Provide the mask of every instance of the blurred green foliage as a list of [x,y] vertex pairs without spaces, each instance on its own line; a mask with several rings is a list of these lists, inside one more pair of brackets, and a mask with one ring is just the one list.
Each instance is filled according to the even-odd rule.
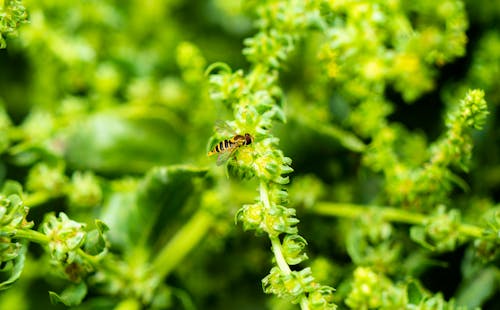
[[[0,0],[0,183],[0,309],[22,309],[75,307],[79,309],[376,309],[496,309],[500,307],[500,207],[500,146],[496,122],[500,100],[500,7],[498,1],[315,0],[189,1],[175,0],[117,1]],[[219,142],[247,132],[253,136],[252,144],[238,148],[221,168],[206,152]],[[213,131],[222,120],[234,133]]]

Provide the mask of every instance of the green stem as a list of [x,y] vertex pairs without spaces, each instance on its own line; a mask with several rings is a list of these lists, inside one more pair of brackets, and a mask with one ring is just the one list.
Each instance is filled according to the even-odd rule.
[[[272,250],[276,260],[277,265],[284,274],[290,274],[291,270],[284,257],[283,254],[281,242],[278,236],[269,236],[272,246]],[[265,210],[267,211],[271,210],[268,193],[268,188],[266,182],[262,181],[261,180],[259,189],[260,191],[260,198]]]
[[301,298],[300,304],[301,310],[309,310],[310,308],[309,309],[309,304],[308,300],[306,296],[305,296]]
[[289,116],[295,119],[299,123],[304,126],[316,131],[321,134],[328,136],[338,141],[343,146],[351,151],[360,153],[365,151],[367,147],[362,140],[352,133],[332,124],[317,121],[312,119],[305,114],[301,113],[296,113]]
[[259,79],[263,76],[268,75],[267,71],[265,66],[260,63],[257,64],[256,63],[252,71],[248,74],[249,78],[249,82],[247,88],[251,91],[255,84],[256,83],[261,80]]
[[85,259],[85,260],[95,268],[97,269],[98,268],[100,260],[105,256],[94,256],[87,253],[83,250],[80,247],[77,251],[78,255]]
[[169,274],[196,245],[205,235],[214,220],[213,216],[204,210],[199,210],[177,233],[164,248],[162,248],[153,262],[151,272],[160,279],[162,279],[169,275]]
[[[375,213],[383,219],[389,221],[417,225],[423,225],[431,219],[431,217],[421,214],[394,208],[377,206],[366,206],[353,204],[343,203],[319,202],[312,209],[311,207],[312,212],[323,215],[339,217],[354,218],[358,218],[370,213],[370,212]],[[459,230],[464,234],[476,238],[481,237],[484,231],[479,227],[467,224],[460,224]]]
[[46,244],[49,242],[49,238],[45,235],[39,232],[33,230],[27,229],[15,229],[3,228],[1,229],[0,230],[0,236],[6,236],[4,237],[23,239],[41,244]]
[[345,203],[319,202],[311,209],[314,213],[331,216],[336,216],[350,218],[359,218],[371,212],[376,208],[376,214],[385,220],[413,224],[423,224],[428,219],[423,215],[398,209],[374,206],[367,207],[367,206]]
[[459,228],[459,231],[464,234],[471,236],[475,238],[479,238],[483,236],[483,229],[479,227],[473,225],[465,224],[461,224]]
[[261,181],[259,186],[260,198],[261,202],[263,203],[265,211],[266,210],[270,210],[270,204],[268,196],[268,191],[267,184],[263,181]]
[[283,255],[281,242],[280,241],[278,236],[275,236],[271,237],[270,235],[270,238],[272,246],[272,250],[276,260],[276,262],[278,266],[283,273],[283,274],[287,275],[291,273],[291,270],[285,259]]

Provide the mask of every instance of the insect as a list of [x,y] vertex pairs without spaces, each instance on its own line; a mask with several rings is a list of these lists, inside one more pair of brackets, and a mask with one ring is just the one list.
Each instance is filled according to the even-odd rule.
[[[208,157],[218,153],[218,156],[216,164],[219,166],[226,162],[230,158],[231,158],[235,151],[239,149],[242,146],[250,145],[253,141],[253,137],[248,133],[243,134],[245,135],[236,134],[231,138],[220,141],[212,150],[208,152]],[[232,129],[225,123],[217,123],[217,131],[224,133],[232,132]]]

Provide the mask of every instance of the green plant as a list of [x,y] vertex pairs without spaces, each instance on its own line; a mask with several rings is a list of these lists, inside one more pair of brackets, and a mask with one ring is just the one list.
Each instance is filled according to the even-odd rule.
[[[0,197],[0,308],[28,309],[41,306],[90,308],[231,309],[237,308],[302,309],[485,309],[498,307],[500,211],[497,204],[499,175],[495,124],[499,97],[500,30],[494,21],[500,17],[497,7],[486,1],[337,1],[319,0],[189,1],[173,0],[83,1],[0,1],[0,45],[1,49],[0,116],[0,177],[3,185]],[[205,153],[221,141],[246,132],[254,138],[251,144],[238,147],[221,168]],[[216,124],[225,121],[231,132],[218,132]]]
[[17,29],[21,23],[25,23],[27,20],[27,16],[26,11],[21,1],[15,0],[5,0],[0,3],[1,10],[0,17],[0,48],[5,48],[6,46],[5,37],[16,32],[16,28]]

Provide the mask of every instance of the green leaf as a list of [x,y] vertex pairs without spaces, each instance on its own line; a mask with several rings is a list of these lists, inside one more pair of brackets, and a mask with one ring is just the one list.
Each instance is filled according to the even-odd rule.
[[[140,218],[145,219],[144,223],[140,223],[137,228],[142,230],[146,235],[154,231],[158,232],[168,225],[176,217],[188,198],[192,195],[193,190],[192,181],[193,178],[203,176],[207,170],[189,166],[171,166],[169,167],[158,167],[153,169],[145,176],[138,189],[137,204],[141,213]],[[155,222],[150,220],[155,218]]]
[[424,228],[420,226],[412,226],[410,229],[410,238],[414,241],[430,251],[434,251],[436,248],[432,245],[426,241],[426,232]]
[[109,225],[110,230],[107,235],[114,247],[125,249],[134,242],[132,238],[137,238],[136,234],[140,232],[132,231],[128,221],[137,217],[139,211],[136,202],[136,185],[132,184],[125,187],[112,193],[105,202],[100,218]]
[[68,164],[71,168],[82,170],[90,169],[102,173],[142,173],[157,165],[177,163],[182,157],[178,154],[183,149],[181,136],[172,125],[162,120],[151,118],[130,119],[107,114],[100,114],[90,118],[85,123],[81,124],[69,135],[66,156]]
[[109,231],[109,227],[102,221],[97,219],[95,220],[95,224],[100,235],[102,235],[108,231]]
[[18,195],[21,196],[23,191],[22,192],[22,188],[21,184],[15,181],[9,180],[7,180],[4,184],[1,192],[6,196],[14,195]]
[[489,267],[481,270],[463,282],[458,291],[457,296],[457,304],[465,306],[469,309],[473,309],[482,305],[494,295],[499,289],[498,278],[500,277],[500,273],[496,267]]
[[9,261],[14,263],[10,270],[10,274],[9,278],[0,283],[0,290],[4,290],[10,287],[20,276],[24,268],[25,261],[28,244],[27,242],[26,242],[22,244],[21,248],[18,253],[17,257],[13,260]]
[[97,255],[102,252],[105,248],[105,241],[104,239],[97,229],[88,232],[87,235],[84,246],[85,252],[91,255]]
[[189,166],[170,166],[168,167],[157,167],[152,169],[136,184],[131,188],[122,192],[115,192],[110,198],[105,206],[102,218],[110,227],[108,235],[113,243],[125,248],[142,244],[147,241],[153,232],[159,233],[159,231],[168,226],[171,221],[175,219],[185,202],[193,193],[192,178],[204,175],[207,170]]
[[104,237],[104,233],[109,230],[108,226],[103,222],[97,219],[95,222],[97,228],[87,233],[87,236],[85,242],[84,248],[87,253],[91,255],[97,255],[101,253],[105,250],[106,246],[106,242]]
[[417,282],[413,281],[411,281],[407,286],[407,292],[408,300],[409,304],[418,305],[424,299],[425,295],[425,293]]
[[60,295],[54,292],[50,291],[49,292],[50,299],[53,304],[61,303],[67,306],[75,306],[79,305],[87,294],[87,287],[84,282],[80,282],[79,284],[73,285],[68,286]]

